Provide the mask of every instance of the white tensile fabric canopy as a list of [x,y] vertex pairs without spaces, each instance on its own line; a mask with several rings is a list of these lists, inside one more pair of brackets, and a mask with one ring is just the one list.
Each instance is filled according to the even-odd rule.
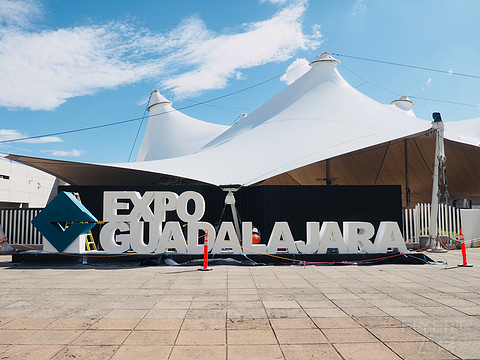
[[455,121],[445,122],[445,138],[454,141],[472,145],[479,147],[480,145],[480,118],[474,118],[470,119]]
[[171,175],[217,185],[238,184],[247,186],[296,168],[366,147],[426,131],[430,128],[430,123],[413,116],[408,112],[391,105],[383,105],[367,97],[352,87],[341,77],[336,68],[339,61],[324,53],[315,61],[311,63],[311,69],[303,76],[265,104],[214,139],[194,154],[178,158],[113,165],[119,167]]
[[207,143],[226,130],[229,126],[213,124],[190,117],[172,108],[172,103],[163,97],[158,90],[153,90],[151,96],[148,108],[150,113],[146,131],[137,156],[137,161],[145,161],[176,157],[190,154],[200,149]]

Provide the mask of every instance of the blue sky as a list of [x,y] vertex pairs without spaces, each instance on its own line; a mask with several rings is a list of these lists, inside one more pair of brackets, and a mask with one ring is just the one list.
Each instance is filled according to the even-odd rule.
[[[250,112],[285,88],[292,73],[282,76],[291,64],[314,60],[322,51],[480,76],[480,30],[477,19],[480,12],[480,1],[464,0],[309,0],[253,0],[233,1],[163,0],[136,2],[124,0],[73,0],[25,1],[0,0],[0,141],[48,134],[143,117],[151,89],[156,88],[178,108],[226,95],[273,78],[264,84],[228,97],[184,110],[186,114],[203,120],[231,125],[242,112]],[[382,103],[388,103],[402,95],[409,95],[416,104],[414,110],[418,117],[431,120],[431,112],[440,111],[445,122],[480,117],[480,79],[406,68],[337,56],[342,62],[338,69],[345,79],[363,93]],[[0,144],[0,152],[87,162],[127,162],[141,121],[131,122],[101,129]],[[133,152],[134,160],[146,123],[145,119]],[[463,103],[469,105],[456,105],[422,98]]]

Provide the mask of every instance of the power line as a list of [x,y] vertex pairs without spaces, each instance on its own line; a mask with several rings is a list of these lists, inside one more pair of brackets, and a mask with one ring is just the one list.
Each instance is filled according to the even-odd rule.
[[[52,136],[64,135],[73,133],[86,131],[119,125],[136,121],[143,120],[144,116],[140,117],[134,118],[129,119],[105,124],[69,130],[40,135],[4,140],[0,141],[0,144],[7,143],[29,140]],[[207,100],[167,111],[152,115],[150,115],[151,117],[158,116],[172,112],[179,111],[205,104],[235,95],[242,92],[246,91],[259,86],[276,79],[282,76],[287,73],[305,65],[306,64],[302,64],[286,72],[267,79],[258,83],[252,85],[236,91],[232,92]]]
[[369,84],[387,92],[389,92],[397,96],[401,96],[401,94],[399,94],[396,92],[386,88],[373,83],[365,79],[353,71],[342,64],[341,65],[339,65],[356,76],[364,82],[354,87],[357,88],[365,84]]
[[145,118],[146,113],[148,109],[152,94],[151,92],[150,95],[145,107],[143,115],[135,137],[127,162],[130,162],[131,157],[134,149],[141,129]]
[[[145,116],[145,114],[141,117],[133,118],[125,120],[82,128],[63,131],[40,135],[4,140],[0,141],[0,144],[14,142],[43,138],[43,137],[63,135],[80,132],[99,129],[128,123],[143,120]],[[247,87],[207,100],[156,114],[149,116],[153,117],[163,115],[172,112],[179,111],[205,104],[235,95],[267,83],[280,77],[306,64],[302,64],[283,73]],[[480,76],[470,74],[458,73],[451,71],[440,70],[431,68],[416,66],[366,58],[334,53],[332,55],[337,56],[373,62],[416,69],[472,78],[480,79]],[[447,103],[457,105],[474,107],[478,107],[478,105],[451,101],[410,96],[412,98],[423,100]],[[366,83],[367,83],[388,92],[398,95],[400,94],[370,82],[346,67],[343,64],[342,67],[351,72],[365,82],[357,86],[358,87]]]
[[454,72],[451,70],[445,71],[447,70],[441,70],[437,69],[418,66],[398,63],[386,61],[367,58],[353,56],[335,53],[332,53],[332,55],[337,56],[360,60],[378,63],[390,65],[403,67],[416,69],[421,70],[434,72],[458,76],[471,78],[480,79],[480,76],[476,75]]
[[[401,94],[387,88],[380,86],[369,81],[364,78],[342,64],[340,66],[344,68],[346,70],[350,72],[361,80],[363,81],[363,82],[356,86],[354,87],[357,88],[366,84],[368,84],[390,93],[391,93],[397,96],[401,96]],[[429,98],[421,97],[412,95],[408,95],[410,98],[418,100],[422,100],[438,102],[464,106],[475,107],[479,108],[479,104],[472,104],[445,100]],[[335,54],[333,55],[337,55],[339,54]]]
[[414,99],[430,101],[445,103],[457,105],[467,106],[474,107],[478,108],[480,105],[476,104],[471,104],[467,103],[457,102],[445,100],[436,99],[428,98],[413,96],[409,96],[410,98]]

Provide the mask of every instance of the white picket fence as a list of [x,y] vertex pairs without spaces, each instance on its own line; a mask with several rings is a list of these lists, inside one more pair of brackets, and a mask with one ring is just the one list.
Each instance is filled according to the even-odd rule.
[[[419,244],[419,236],[429,236],[429,231],[431,215],[431,205],[427,203],[418,204],[412,209],[404,209],[403,235],[407,244]],[[438,230],[439,235],[457,239],[461,227],[460,214],[460,209],[444,204],[440,204],[437,218]]]
[[0,209],[0,225],[4,231],[6,238],[11,242],[12,246],[16,248],[24,246],[33,247],[41,247],[43,243],[43,235],[35,228],[31,222],[38,214],[43,209]]

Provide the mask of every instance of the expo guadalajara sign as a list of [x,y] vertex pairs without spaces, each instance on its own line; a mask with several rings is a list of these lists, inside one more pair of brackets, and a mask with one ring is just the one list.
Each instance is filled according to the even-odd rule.
[[[205,211],[205,201],[201,194],[193,191],[185,191],[179,195],[169,191],[147,191],[142,195],[135,191],[104,191],[103,218],[104,224],[100,232],[100,244],[107,254],[116,254],[131,250],[138,253],[154,252],[159,253],[170,252],[180,254],[203,254],[203,243],[199,243],[205,229],[209,231],[209,253],[251,254],[255,253],[324,254],[329,249],[337,249],[339,253],[385,253],[393,251],[406,252],[407,250],[397,222],[381,222],[374,240],[375,230],[373,224],[366,222],[343,222],[343,235],[337,222],[306,222],[306,240],[295,240],[286,221],[275,223],[267,244],[252,244],[252,222],[242,222],[240,239],[232,222],[222,222],[217,233],[211,223],[201,221]],[[188,224],[186,238],[179,221],[166,221],[167,212],[175,212],[180,220]],[[193,211],[188,212],[188,202],[193,202]]]

